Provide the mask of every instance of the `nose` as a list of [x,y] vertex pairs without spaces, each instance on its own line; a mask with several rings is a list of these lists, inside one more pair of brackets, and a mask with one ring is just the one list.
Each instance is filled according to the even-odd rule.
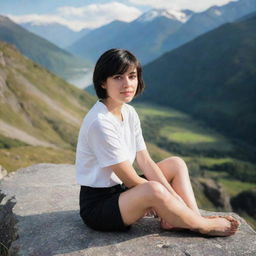
[[130,78],[128,77],[130,76],[125,76],[123,80],[123,86],[126,87],[132,86],[132,82]]

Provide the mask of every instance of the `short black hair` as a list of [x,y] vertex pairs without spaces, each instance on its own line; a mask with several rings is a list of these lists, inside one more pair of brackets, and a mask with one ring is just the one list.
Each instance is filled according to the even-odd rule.
[[138,84],[135,96],[139,95],[143,91],[145,86],[142,76],[142,70],[141,65],[137,58],[133,54],[127,50],[121,49],[110,49],[102,54],[96,63],[94,70],[93,77],[93,82],[96,93],[99,99],[107,99],[107,94],[106,90],[101,86],[106,82],[107,78],[117,74],[122,74],[126,72],[131,66],[136,68],[137,70]]

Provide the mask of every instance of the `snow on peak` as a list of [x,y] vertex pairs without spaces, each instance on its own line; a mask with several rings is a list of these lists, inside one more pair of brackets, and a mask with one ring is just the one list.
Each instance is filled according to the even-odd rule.
[[208,12],[213,15],[217,16],[221,16],[222,14],[221,8],[218,6],[213,6],[211,7],[210,7]]
[[215,15],[220,16],[222,15],[222,12],[219,10],[215,10],[214,14],[215,12]]
[[184,12],[172,9],[151,9],[140,16],[137,20],[137,21],[142,22],[149,22],[159,17],[165,17],[173,20],[177,20],[181,22],[185,22],[187,21],[189,17]]

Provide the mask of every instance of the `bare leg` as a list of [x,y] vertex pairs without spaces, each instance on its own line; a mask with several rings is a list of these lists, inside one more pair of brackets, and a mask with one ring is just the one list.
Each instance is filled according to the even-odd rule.
[[170,157],[166,159],[157,163],[157,164],[163,173],[167,180],[172,186],[175,191],[183,200],[189,208],[199,215],[201,215],[200,214],[195,198],[193,190],[191,184],[189,176],[188,169],[185,163],[181,158],[177,157]]
[[163,185],[155,181],[149,181],[149,182],[139,185],[121,194],[119,198],[119,205],[122,217],[125,224],[129,225],[135,222],[142,217],[148,209],[153,207],[157,212],[158,215],[169,223],[176,227],[191,229],[204,234],[222,236],[228,236],[235,233],[239,224],[234,218],[230,217],[230,219],[220,217],[209,219],[202,217],[176,199],[173,195],[171,195]]

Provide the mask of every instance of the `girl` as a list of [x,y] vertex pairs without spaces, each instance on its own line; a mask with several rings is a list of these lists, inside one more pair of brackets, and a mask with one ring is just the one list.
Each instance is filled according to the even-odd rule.
[[[152,160],[147,150],[142,134],[139,118],[134,108],[128,104],[132,99],[143,91],[144,85],[140,63],[133,54],[126,50],[118,49],[111,49],[104,53],[97,62],[94,70],[93,79],[95,90],[99,99],[85,117],[80,130],[78,141],[76,158],[77,180],[81,186],[80,197],[80,214],[84,222],[93,229],[105,231],[124,231],[129,229],[131,225],[148,213],[153,213],[160,217],[160,225],[162,229],[183,228],[214,236],[228,236],[234,234],[238,228],[239,223],[232,216],[222,217],[201,217],[191,185],[186,164],[180,157],[171,157],[157,163]],[[138,176],[132,165],[136,157],[139,168],[143,171],[144,176]]]

